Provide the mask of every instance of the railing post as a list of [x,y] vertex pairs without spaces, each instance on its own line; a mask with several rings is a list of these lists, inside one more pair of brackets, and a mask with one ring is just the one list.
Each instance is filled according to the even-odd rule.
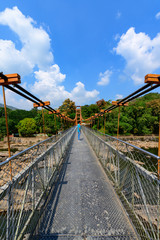
[[34,211],[35,207],[35,178],[34,169],[32,169],[32,211]]
[[119,160],[119,154],[117,152],[117,184],[119,188],[120,184],[120,168],[119,165],[120,167]]
[[55,165],[57,165],[57,155],[55,151],[55,150],[54,148],[53,152]]
[[158,179],[157,184],[157,194],[158,192],[157,197],[157,240],[159,240],[160,238],[160,228],[159,230],[160,226],[160,183]]
[[160,158],[160,115],[159,117],[159,135],[158,148],[158,155]]
[[[8,126],[7,111],[6,102],[5,93],[4,86],[2,86],[3,92],[4,107],[5,113],[6,127],[7,133],[7,137],[8,149],[9,157],[11,157],[10,143],[9,136],[9,130]],[[12,170],[11,161],[9,161],[10,174],[10,178],[12,182]]]
[[10,232],[11,228],[11,184],[9,183],[8,193],[7,204],[7,223],[6,236],[6,240],[11,240],[11,236]]
[[47,176],[46,171],[46,155],[44,158],[44,186],[46,187],[47,182],[46,179],[47,181],[46,177],[47,178],[46,174]]
[[50,153],[51,164],[51,168],[53,172],[54,161],[53,163],[53,148]]
[[[159,117],[159,137],[158,150],[158,155],[160,158],[160,115]],[[158,159],[158,179],[160,179],[160,159]]]
[[134,212],[134,169],[132,166],[131,179],[131,189],[132,193],[131,191],[132,197],[132,208]]

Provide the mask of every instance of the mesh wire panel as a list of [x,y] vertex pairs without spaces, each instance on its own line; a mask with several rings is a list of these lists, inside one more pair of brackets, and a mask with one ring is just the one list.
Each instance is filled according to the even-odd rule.
[[60,240],[67,239],[132,239],[137,239],[137,235],[116,195],[109,181],[88,144],[82,133],[80,142],[78,140],[76,134],[72,144],[70,144],[70,150],[68,153],[68,157],[64,163],[57,182],[52,193],[50,195],[50,199],[44,208],[43,215],[38,224],[32,239],[56,239]]
[[130,236],[123,236],[125,235],[119,236],[121,235],[115,236],[116,235],[112,236],[81,236],[65,235],[46,235],[44,236],[38,235],[32,239],[37,240],[58,240],[56,239],[61,240],[132,240],[134,239]]
[[96,154],[100,160],[104,168],[114,185],[116,190],[120,197],[120,198],[128,212],[142,240],[143,239],[160,239],[160,182],[157,177],[157,165],[159,157],[143,150],[139,148],[110,136],[106,135],[101,135],[97,132],[84,127],[83,129],[88,139]]
[[1,172],[0,179],[0,188],[11,180],[11,174],[13,178],[15,176],[23,169],[24,169],[32,162],[41,154],[47,150],[55,141],[59,139],[60,135],[60,134],[56,136],[54,136],[39,143],[17,154],[7,159],[8,160],[1,164],[0,165],[0,174]]
[[50,187],[53,183],[58,171],[59,167],[62,163],[65,152],[74,132],[74,127],[57,138],[58,140],[54,138],[44,141],[36,146],[22,152],[11,158],[12,162],[12,181],[9,180],[8,162],[2,163],[1,171],[0,202],[0,239],[14,240],[23,239],[25,233],[30,232],[36,223],[37,219],[39,218],[40,210],[44,203],[50,189]]

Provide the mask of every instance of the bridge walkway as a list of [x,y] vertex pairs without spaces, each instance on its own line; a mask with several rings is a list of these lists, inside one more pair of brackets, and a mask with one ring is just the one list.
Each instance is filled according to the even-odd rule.
[[69,156],[64,165],[58,181],[43,215],[43,219],[39,225],[38,232],[32,239],[36,240],[55,239],[61,240],[74,239],[88,239],[86,240],[95,239],[117,239],[137,239],[135,231],[128,218],[126,213],[116,195],[106,175],[92,150],[89,145],[83,133],[81,135],[81,140],[78,141],[77,132],[70,149]]

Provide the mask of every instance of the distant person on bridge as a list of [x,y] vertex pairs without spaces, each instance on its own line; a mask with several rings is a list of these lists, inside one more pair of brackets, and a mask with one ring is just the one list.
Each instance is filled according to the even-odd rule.
[[78,140],[80,140],[81,128],[80,122],[79,121],[77,126],[78,136]]

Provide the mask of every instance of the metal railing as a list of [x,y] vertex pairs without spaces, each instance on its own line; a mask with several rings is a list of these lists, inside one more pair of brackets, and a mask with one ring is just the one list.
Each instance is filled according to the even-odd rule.
[[[24,239],[24,233],[26,237],[28,232],[28,235],[36,224],[40,216],[40,211],[46,200],[46,198],[49,193],[50,189],[58,175],[61,166],[69,144],[75,132],[75,128],[73,127],[59,136],[57,142],[55,137],[51,138],[33,146],[20,153],[13,156],[2,163],[0,163],[1,173],[0,200],[0,239],[15,240]],[[9,177],[5,176],[10,173],[6,170],[9,168],[8,162],[12,159],[12,181],[7,181]]]
[[112,182],[115,189],[127,211],[133,223],[134,224],[141,239],[153,239],[155,240],[160,239],[160,181],[157,176],[157,170],[159,157],[135,146],[111,136],[102,134],[96,131],[90,129],[86,127],[82,127],[84,132],[100,161],[107,174]]
[[63,132],[62,132],[38,143],[12,156],[4,161],[0,163],[0,187],[1,187],[7,183],[23,169],[26,167],[38,157],[36,156],[38,156],[44,152],[67,131],[67,130]]

